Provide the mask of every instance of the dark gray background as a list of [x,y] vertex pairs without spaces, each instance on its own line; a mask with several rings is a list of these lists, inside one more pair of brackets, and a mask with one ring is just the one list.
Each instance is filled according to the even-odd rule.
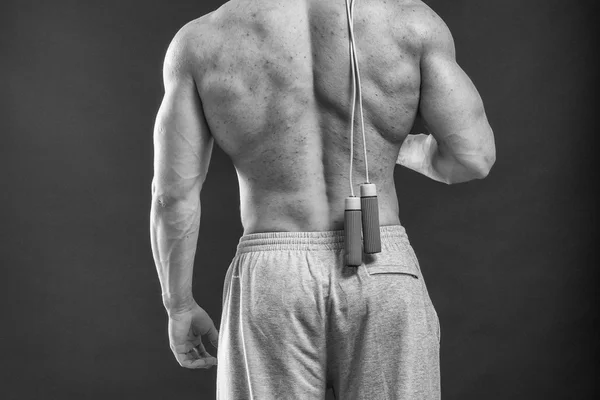
[[[216,370],[187,371],[178,366],[169,349],[164,311],[149,242],[150,185],[152,176],[152,127],[162,96],[161,67],[167,44],[181,25],[220,6],[221,1],[120,1],[100,2],[64,1],[44,2],[3,2],[0,18],[1,113],[0,118],[2,174],[1,208],[2,326],[0,333],[0,392],[3,399],[128,398],[214,399]],[[396,175],[401,217],[421,262],[429,289],[442,323],[442,379],[443,399],[587,399],[597,392],[597,257],[593,245],[598,218],[592,188],[596,187],[597,99],[597,17],[590,1],[529,0],[433,1],[428,2],[448,23],[456,40],[459,62],[478,86],[496,135],[497,162],[487,180],[452,186],[440,184],[397,166]],[[197,300],[219,325],[223,279],[241,232],[237,179],[229,159],[216,147],[202,196],[203,211],[193,287]]]

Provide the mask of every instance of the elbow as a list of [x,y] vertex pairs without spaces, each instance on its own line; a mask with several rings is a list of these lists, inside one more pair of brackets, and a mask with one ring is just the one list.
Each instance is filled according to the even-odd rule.
[[449,185],[471,181],[477,179],[483,179],[488,176],[495,162],[496,158],[495,149],[481,153],[476,156],[471,156],[467,159],[457,160],[460,167],[457,169],[457,173],[451,175],[444,183],[449,184]]
[[156,211],[171,211],[183,208],[185,209],[196,206],[200,201],[200,197],[201,185],[165,184],[153,179],[152,186],[152,205]]
[[479,179],[482,179],[488,176],[492,168],[496,161],[496,149],[493,132],[491,128],[488,123],[489,131],[487,138],[486,143],[483,147],[480,158],[481,159],[479,167]]
[[182,196],[173,194],[162,193],[158,194],[154,194],[152,198],[152,207],[155,212],[161,213],[165,212],[171,214],[171,213],[180,214],[189,214],[199,212],[200,208],[200,197],[197,195],[192,195]]
[[496,160],[496,153],[495,148],[493,148],[484,154],[482,154],[478,162],[474,166],[473,171],[476,179],[482,179],[486,178],[489,174]]
[[172,208],[174,204],[176,204],[177,200],[175,197],[164,194],[159,194],[161,195],[153,195],[152,201],[157,210],[163,210]]

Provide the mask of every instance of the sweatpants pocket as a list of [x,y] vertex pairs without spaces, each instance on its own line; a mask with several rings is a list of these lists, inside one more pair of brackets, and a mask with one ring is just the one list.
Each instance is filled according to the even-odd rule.
[[414,268],[405,265],[400,264],[396,265],[365,265],[366,270],[369,275],[388,274],[396,274],[407,275],[413,278],[418,279],[419,277]]

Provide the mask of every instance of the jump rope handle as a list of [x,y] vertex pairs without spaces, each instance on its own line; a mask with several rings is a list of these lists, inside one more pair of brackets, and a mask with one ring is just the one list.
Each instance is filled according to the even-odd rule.
[[345,238],[345,261],[347,266],[360,266],[362,263],[362,254],[361,221],[361,199],[358,197],[347,197],[345,201],[344,230]]
[[381,244],[379,218],[379,213],[377,193],[375,184],[368,183],[360,185],[361,199],[361,205],[362,223],[364,246],[364,252],[368,254],[372,254],[381,252]]
[[358,266],[362,265],[362,257],[363,253],[372,254],[381,252],[381,244],[379,218],[378,202],[375,184],[364,184],[360,186],[361,192],[361,197],[348,197],[345,201],[344,229],[345,235],[345,254],[347,266]]

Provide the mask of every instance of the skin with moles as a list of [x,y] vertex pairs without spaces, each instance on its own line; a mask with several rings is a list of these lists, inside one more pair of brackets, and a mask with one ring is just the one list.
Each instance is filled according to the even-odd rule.
[[[343,229],[344,199],[350,195],[349,177],[351,90],[348,25],[344,2],[289,2],[228,2],[210,17],[206,30],[211,49],[199,72],[201,79],[198,85],[208,123],[216,142],[231,158],[237,172],[240,190],[241,215],[245,233],[272,231],[315,231]],[[385,225],[398,224],[398,206],[393,173],[401,143],[412,125],[417,111],[419,95],[419,68],[417,40],[409,29],[399,27],[399,9],[390,7],[381,2],[358,2],[355,8],[354,26],[358,58],[361,70],[364,119],[371,180],[378,188],[381,224]],[[358,193],[359,184],[366,181],[361,131],[357,109],[354,130],[354,190]]]
[[[184,26],[176,35],[167,52],[164,71],[165,97],[157,118],[155,133],[155,176],[153,182],[152,240],[164,294],[177,298],[172,304],[185,304],[191,289],[191,275],[183,266],[193,262],[200,216],[200,192],[206,176],[214,141],[230,158],[237,173],[240,191],[241,218],[245,233],[293,231],[323,231],[343,229],[344,199],[350,195],[350,127],[352,96],[348,24],[345,1],[301,0],[232,0],[217,10]],[[438,16],[421,1],[357,1],[354,10],[354,34],[361,77],[362,100],[370,182],[377,185],[381,226],[400,224],[398,198],[394,181],[394,169],[397,162],[444,184],[463,182],[486,176],[495,158],[494,140],[477,89],[455,61],[454,44],[448,28]],[[354,192],[359,195],[359,185],[366,182],[360,115],[357,107],[354,126]],[[417,115],[422,117],[432,135],[408,135]]]

